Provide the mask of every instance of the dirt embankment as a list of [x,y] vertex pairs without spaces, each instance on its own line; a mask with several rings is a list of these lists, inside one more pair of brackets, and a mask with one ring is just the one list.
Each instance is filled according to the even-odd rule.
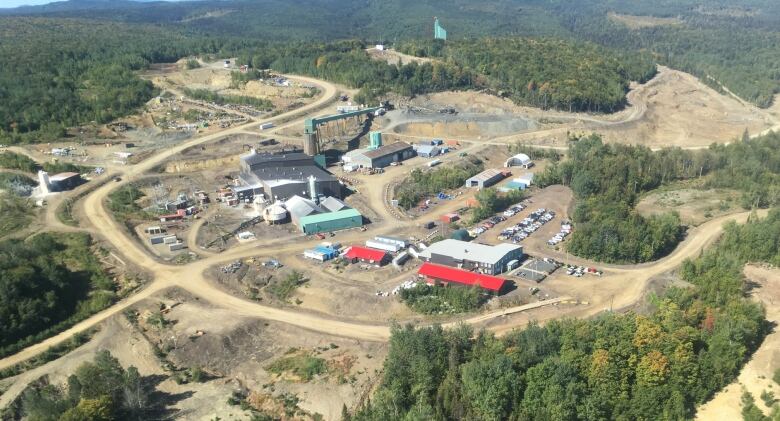
[[[681,147],[704,147],[714,142],[721,143],[729,142],[741,136],[746,129],[752,134],[780,125],[780,105],[764,110],[717,92],[689,74],[660,66],[658,75],[644,85],[634,84],[627,96],[628,106],[621,111],[611,114],[572,113],[519,106],[506,99],[479,92],[446,92],[419,96],[408,102],[411,107],[429,111],[420,115],[400,118],[393,113],[389,115],[390,120],[384,130],[415,136],[459,137],[464,140],[506,136],[499,141],[514,141],[513,133],[522,135],[523,130],[509,124],[514,120],[523,119],[537,123],[538,127],[528,126],[526,133],[534,130],[564,146],[567,131],[601,133],[607,141],[644,145],[650,147],[676,146]],[[493,125],[476,124],[461,126],[457,124],[441,125],[448,118],[459,119],[473,115],[489,116],[497,122]],[[451,107],[460,114],[454,116],[442,115],[436,111]],[[502,121],[505,126],[495,125]]]
[[184,160],[172,161],[166,164],[165,169],[165,173],[170,173],[191,172],[217,168],[237,168],[240,162],[239,155],[234,155],[225,157],[201,160]]

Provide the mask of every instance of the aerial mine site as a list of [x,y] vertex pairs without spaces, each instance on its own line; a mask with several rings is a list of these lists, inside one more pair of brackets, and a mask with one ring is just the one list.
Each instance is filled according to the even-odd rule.
[[[278,11],[274,1],[91,2],[71,1],[0,9],[0,46],[10,59],[0,70],[0,286],[0,419],[4,420],[681,420],[773,420],[780,416],[780,349],[775,328],[780,312],[780,96],[778,6],[765,0],[711,1],[645,6],[589,0],[566,11],[522,0],[475,5],[459,1],[443,10],[437,2],[334,5],[320,0]],[[742,24],[747,30],[737,40],[730,36]],[[353,16],[344,7],[369,8]]]

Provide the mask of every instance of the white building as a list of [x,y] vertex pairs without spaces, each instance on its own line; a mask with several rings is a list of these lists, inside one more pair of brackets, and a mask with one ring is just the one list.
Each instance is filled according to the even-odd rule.
[[505,167],[521,167],[527,169],[535,165],[528,155],[521,153],[509,158],[505,163]]

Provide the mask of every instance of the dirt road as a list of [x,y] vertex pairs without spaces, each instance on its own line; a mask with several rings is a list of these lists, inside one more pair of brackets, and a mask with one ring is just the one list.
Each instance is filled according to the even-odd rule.
[[[11,366],[103,321],[142,300],[162,290],[172,287],[181,288],[216,305],[230,309],[238,314],[287,323],[307,329],[340,336],[372,341],[383,341],[389,338],[389,327],[385,325],[374,325],[338,319],[296,309],[281,309],[236,297],[218,289],[211,284],[203,273],[211,266],[247,257],[295,254],[316,244],[319,240],[302,238],[298,241],[275,240],[245,244],[184,266],[176,266],[164,264],[151,257],[139,243],[130,238],[125,228],[115,221],[105,206],[105,199],[111,191],[142,176],[147,171],[185,149],[235,133],[239,133],[264,121],[289,121],[313,111],[335,100],[336,90],[334,86],[314,79],[295,77],[321,87],[322,96],[312,104],[267,120],[256,121],[191,140],[161,152],[138,164],[117,169],[109,178],[116,174],[123,178],[118,182],[111,181],[97,188],[80,203],[80,209],[93,232],[103,238],[121,252],[123,259],[148,271],[155,279],[144,290],[87,319],[68,330],[0,361],[0,368]],[[723,223],[730,220],[741,222],[747,219],[749,213],[741,213],[712,220],[690,232],[687,239],[669,256],[654,263],[623,268],[615,268],[610,282],[620,282],[623,287],[619,297],[609,297],[617,308],[630,305],[640,299],[650,278],[675,268],[686,258],[694,257],[721,234]],[[355,230],[338,234],[342,243],[359,242],[379,233],[391,233],[415,221],[397,222],[385,211],[382,215],[388,219],[364,232]],[[481,323],[499,316],[557,303],[556,299],[497,311],[463,320],[468,323]],[[384,185],[376,185],[367,192],[373,203],[384,200]],[[579,311],[586,315],[600,311],[608,297],[598,297],[591,307]]]

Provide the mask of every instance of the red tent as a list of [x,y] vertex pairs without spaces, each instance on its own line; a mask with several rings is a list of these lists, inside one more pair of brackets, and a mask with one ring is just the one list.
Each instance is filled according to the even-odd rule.
[[495,293],[500,293],[506,283],[505,279],[500,278],[493,276],[476,273],[450,267],[428,263],[424,263],[418,271],[419,275],[447,283],[452,282],[464,285],[472,286],[476,285]]

